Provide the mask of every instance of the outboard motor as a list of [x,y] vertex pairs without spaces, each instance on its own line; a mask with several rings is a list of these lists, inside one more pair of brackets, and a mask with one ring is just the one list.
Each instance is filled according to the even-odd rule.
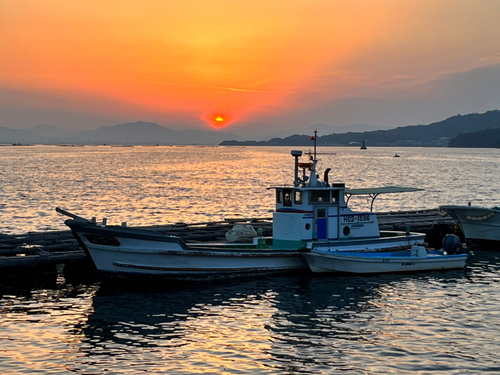
[[458,254],[463,253],[465,249],[462,245],[460,238],[458,236],[451,234],[447,234],[444,238],[442,244],[442,248],[449,254]]

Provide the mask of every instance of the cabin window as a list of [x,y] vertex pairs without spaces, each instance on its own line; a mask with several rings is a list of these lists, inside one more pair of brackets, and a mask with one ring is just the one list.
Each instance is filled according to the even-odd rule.
[[286,206],[292,206],[292,189],[283,189],[283,205]]
[[338,203],[339,201],[339,192],[338,190],[334,190],[333,192],[332,190],[332,198],[331,202],[334,203]]
[[302,192],[298,190],[295,190],[294,193],[294,203],[297,204],[302,204]]
[[328,190],[312,190],[314,191],[309,191],[309,203],[319,203],[323,202],[328,203],[330,202],[330,191]]
[[317,217],[320,218],[325,218],[326,216],[326,210],[324,209],[318,209],[317,212]]
[[283,194],[282,190],[276,190],[276,202],[280,204],[283,202]]

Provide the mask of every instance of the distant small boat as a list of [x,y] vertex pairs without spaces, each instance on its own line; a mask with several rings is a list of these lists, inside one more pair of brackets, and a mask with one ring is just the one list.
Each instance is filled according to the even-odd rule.
[[400,155],[396,154],[395,153],[394,157],[400,157]]
[[428,250],[422,245],[414,245],[405,250],[376,252],[363,252],[355,251],[349,252],[312,250],[311,252],[302,254],[312,272],[321,273],[340,272],[344,273],[367,274],[392,273],[414,272],[463,268],[467,259],[473,255],[464,248],[467,253],[453,254],[449,254],[443,250]]
[[361,145],[360,149],[365,150],[367,149],[366,142],[366,140],[363,140],[362,143],[362,147]]
[[448,215],[457,220],[461,228],[463,234],[466,239],[472,239],[494,241],[500,241],[500,207],[487,208],[472,206],[448,205],[439,206],[439,211],[444,215]]

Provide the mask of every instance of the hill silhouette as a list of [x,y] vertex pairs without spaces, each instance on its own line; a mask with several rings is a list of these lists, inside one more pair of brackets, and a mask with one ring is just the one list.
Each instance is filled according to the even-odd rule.
[[489,127],[488,129],[480,131],[475,132],[461,133],[454,138],[449,142],[449,147],[454,147],[487,148],[500,148],[500,128],[493,129]]
[[226,139],[240,139],[235,135],[230,133],[218,131],[207,131],[195,129],[187,130],[173,130],[154,123],[138,121],[138,122],[120,124],[92,130],[67,131],[51,125],[41,125],[28,129],[12,129],[5,127],[0,127],[0,144],[62,144],[95,145],[104,144],[115,145],[216,145]]
[[[493,110],[482,114],[475,113],[471,114],[453,116],[442,121],[433,123],[428,125],[416,125],[394,128],[396,129],[371,131],[365,132],[352,132],[340,134],[335,133],[318,137],[318,145],[359,145],[364,139],[370,146],[447,146],[449,141],[462,133],[484,130],[490,128],[500,128],[500,110]],[[220,145],[270,146],[310,146],[310,135],[294,135],[284,138],[274,138],[268,141],[224,141]]]
[[[76,131],[64,130],[51,125],[41,125],[28,129],[13,129],[5,127],[0,127],[0,144],[70,144],[91,145],[95,144],[126,145],[219,145],[228,146],[232,145],[257,146],[310,146],[310,138],[312,131],[307,135],[297,134],[282,138],[273,138],[267,141],[245,141],[240,137],[227,132],[194,129],[186,130],[173,130],[154,123],[140,121],[99,128],[94,130]],[[444,120],[427,125],[418,125],[399,127],[394,129],[369,131],[325,134],[319,133],[318,145],[360,145],[364,139],[368,146],[443,146],[462,147],[500,147],[494,140],[498,138],[496,130],[500,128],[500,110],[494,110],[480,114],[476,113],[464,115],[457,115]]]

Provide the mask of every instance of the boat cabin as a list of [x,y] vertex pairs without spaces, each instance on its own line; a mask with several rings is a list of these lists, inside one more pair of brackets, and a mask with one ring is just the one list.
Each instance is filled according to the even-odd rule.
[[273,215],[273,246],[288,248],[305,247],[310,241],[329,242],[341,240],[366,239],[378,237],[380,236],[376,214],[371,212],[353,212],[347,205],[345,198],[345,183],[329,183],[328,179],[329,167],[324,173],[324,178],[321,182],[316,172],[316,155],[312,161],[304,162],[298,161],[303,152],[294,150],[291,155],[295,157],[295,178],[292,186],[272,186],[276,193],[275,211]]

